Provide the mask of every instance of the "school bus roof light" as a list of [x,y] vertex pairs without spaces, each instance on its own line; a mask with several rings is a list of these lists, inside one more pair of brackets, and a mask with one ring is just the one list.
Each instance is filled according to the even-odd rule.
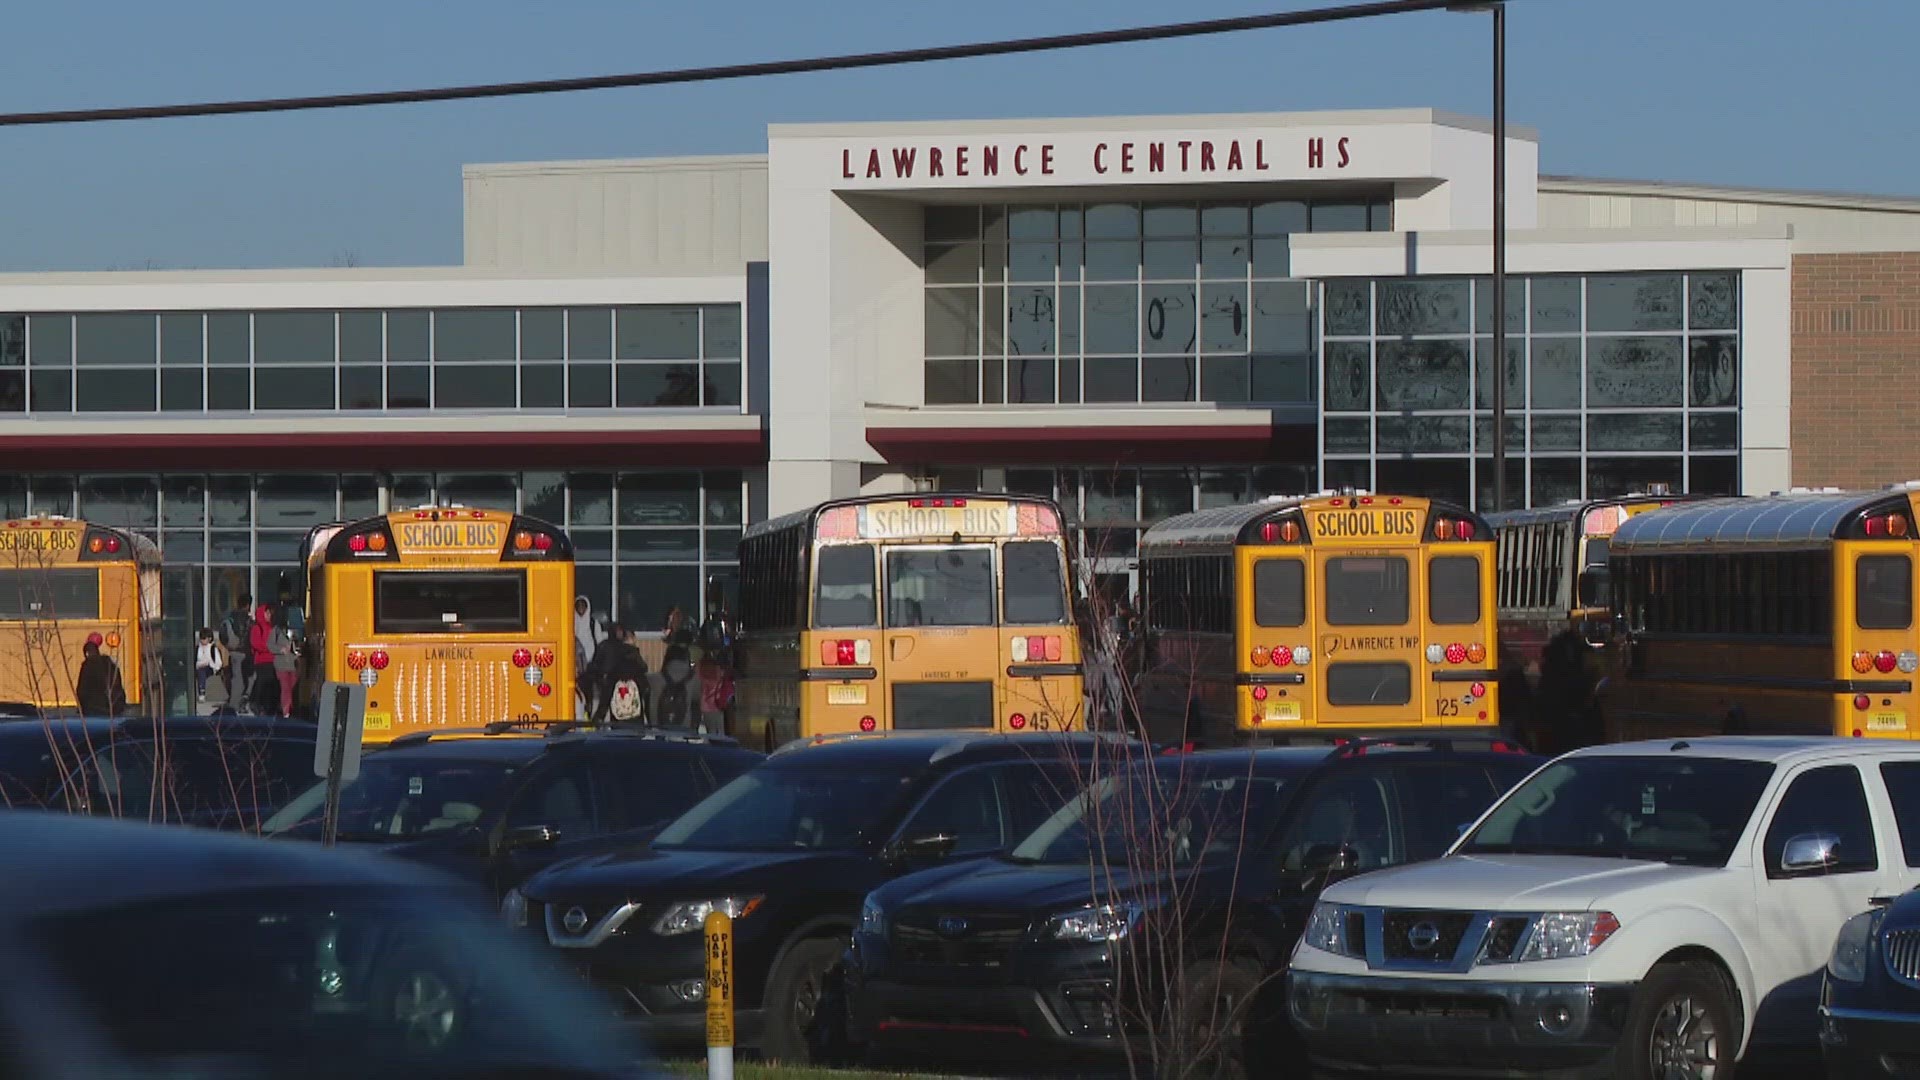
[[820,514],[816,528],[817,537],[821,539],[851,539],[859,537],[859,508],[854,506],[840,506],[827,509]]
[[1908,524],[1904,515],[1897,513],[1891,513],[1886,515],[1869,517],[1864,520],[1863,527],[1866,536],[1870,538],[1901,538],[1907,536]]
[[534,547],[537,551],[544,552],[550,551],[555,543],[552,534],[541,532],[535,534],[533,540]]
[[516,551],[525,552],[531,550],[533,546],[532,534],[522,529],[514,534],[513,543]]

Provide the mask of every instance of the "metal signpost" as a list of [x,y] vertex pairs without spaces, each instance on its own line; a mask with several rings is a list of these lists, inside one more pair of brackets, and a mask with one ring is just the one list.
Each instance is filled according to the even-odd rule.
[[319,695],[316,711],[319,726],[314,765],[315,775],[327,781],[322,843],[330,847],[336,843],[341,788],[358,776],[361,758],[364,718],[366,707],[366,688],[358,683],[327,682],[323,685]]

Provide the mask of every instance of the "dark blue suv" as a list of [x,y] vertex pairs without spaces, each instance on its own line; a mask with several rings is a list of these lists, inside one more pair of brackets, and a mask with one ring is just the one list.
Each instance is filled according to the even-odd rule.
[[1844,923],[1825,973],[1820,1006],[1820,1038],[1829,1076],[1836,1080],[1877,1077],[1920,1077],[1920,889],[1882,903]]
[[1002,856],[922,871],[884,884],[868,896],[846,966],[850,1041],[888,1065],[1122,1065],[1129,1050],[1133,1062],[1206,1059],[1226,1076],[1242,1073],[1250,1042],[1258,1057],[1289,1030],[1277,1005],[1280,976],[1322,887],[1344,876],[1439,856],[1500,795],[1542,761],[1482,739],[1458,748],[1450,741],[1412,739],[1394,743],[1359,741],[1340,747],[1220,750],[1159,758],[1103,780]]

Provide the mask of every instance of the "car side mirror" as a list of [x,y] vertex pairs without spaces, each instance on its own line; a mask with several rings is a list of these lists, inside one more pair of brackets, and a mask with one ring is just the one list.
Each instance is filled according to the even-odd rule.
[[946,857],[953,850],[958,838],[953,834],[936,833],[901,839],[888,846],[884,854],[889,862],[912,862],[935,861]]
[[1326,873],[1330,878],[1350,873],[1358,869],[1360,862],[1359,852],[1344,844],[1316,844],[1309,847],[1302,860],[1302,870],[1311,873]]
[[558,842],[561,837],[560,831],[552,826],[543,824],[509,828],[501,839],[500,847],[501,851],[515,851],[550,846]]
[[1826,869],[1837,865],[1840,860],[1839,850],[1841,842],[1838,836],[1830,833],[1819,832],[1794,835],[1788,840],[1784,848],[1781,860],[1781,869],[1786,872],[1799,873]]

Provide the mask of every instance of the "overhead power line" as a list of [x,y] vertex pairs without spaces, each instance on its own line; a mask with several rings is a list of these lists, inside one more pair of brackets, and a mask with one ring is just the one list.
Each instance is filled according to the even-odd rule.
[[1477,6],[1473,0],[1376,0],[1372,2],[1279,13],[1110,30],[869,53],[650,72],[417,89],[164,105],[0,113],[0,127],[11,127],[319,110],[535,95],[702,82],[892,66],[1171,39],[1352,20],[1385,15]]

